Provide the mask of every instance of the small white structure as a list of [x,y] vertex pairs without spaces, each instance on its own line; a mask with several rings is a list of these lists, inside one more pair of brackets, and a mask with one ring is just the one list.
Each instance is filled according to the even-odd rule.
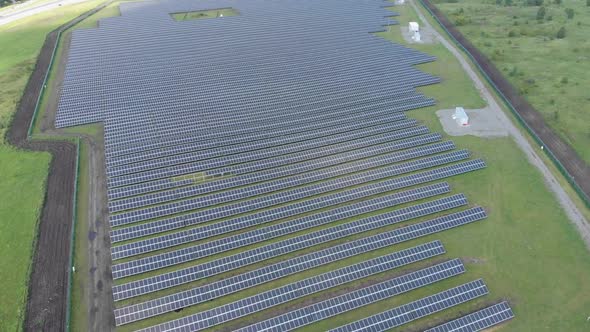
[[409,22],[409,26],[408,28],[409,32],[411,35],[411,39],[416,42],[420,42],[421,40],[419,25],[417,22]]
[[469,118],[465,111],[462,107],[455,107],[455,112],[452,117],[457,123],[458,125],[463,126],[468,126],[469,124]]
[[420,42],[421,40],[420,32],[419,31],[415,31],[412,37],[412,39],[416,42]]

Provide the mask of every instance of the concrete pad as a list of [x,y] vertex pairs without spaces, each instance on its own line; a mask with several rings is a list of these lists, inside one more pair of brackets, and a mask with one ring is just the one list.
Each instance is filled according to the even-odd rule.
[[496,114],[486,107],[482,109],[464,109],[469,118],[469,126],[460,126],[452,117],[456,109],[445,109],[437,111],[436,113],[446,133],[452,136],[461,136],[468,135],[491,138],[496,137],[503,137],[508,136],[508,130],[503,126],[501,121],[494,115]]
[[405,26],[400,26],[401,32],[403,37],[405,41],[411,44],[431,44],[436,43],[437,39],[431,27],[423,26],[420,27],[420,31],[421,39],[419,42],[414,41],[412,38],[413,33],[410,32],[408,26],[404,25]]

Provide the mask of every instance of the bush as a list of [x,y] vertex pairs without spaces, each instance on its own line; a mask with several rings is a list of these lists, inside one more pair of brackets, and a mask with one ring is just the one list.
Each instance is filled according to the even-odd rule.
[[509,35],[507,36],[511,38],[516,36],[516,32],[515,32],[512,30],[510,30],[508,34]]
[[539,21],[543,20],[545,16],[546,12],[546,10],[544,6],[541,6],[537,12],[536,19]]
[[566,34],[566,32],[565,27],[561,27],[557,33],[556,36],[558,39],[562,39],[565,38]]
[[512,0],[504,0],[505,6],[512,6],[513,2]]
[[560,82],[562,84],[567,84],[569,81],[567,77],[563,77]]
[[590,6],[590,0],[587,0],[586,3],[587,6]]
[[562,2],[562,0],[554,0],[554,3],[558,5],[560,5]]
[[546,21],[552,21],[552,15],[548,15],[546,19],[548,20]]
[[574,10],[570,8],[566,8],[565,11],[566,14],[568,19],[573,19],[574,15]]

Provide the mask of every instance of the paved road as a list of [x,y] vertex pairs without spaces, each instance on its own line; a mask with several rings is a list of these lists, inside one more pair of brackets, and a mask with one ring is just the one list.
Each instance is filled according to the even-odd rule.
[[51,2],[46,2],[19,10],[18,9],[5,14],[0,14],[0,26],[4,25],[17,20],[30,16],[54,9],[67,5],[82,2],[89,0],[58,0]]
[[421,10],[414,0],[411,0],[410,3],[417,13],[419,17],[425,25],[433,30],[436,37],[458,60],[480,93],[481,97],[488,103],[488,108],[498,120],[508,131],[519,147],[525,154],[530,163],[540,171],[544,178],[546,184],[553,193],[571,221],[577,228],[589,250],[590,248],[590,225],[583,215],[539,156],[540,147],[532,146],[522,133],[507,116],[498,104],[493,96],[470,65],[461,52],[435,29],[433,28],[423,15]]

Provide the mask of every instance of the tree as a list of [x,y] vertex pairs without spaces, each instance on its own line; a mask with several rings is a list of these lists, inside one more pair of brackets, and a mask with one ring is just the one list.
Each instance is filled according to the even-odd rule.
[[565,27],[561,27],[557,33],[556,37],[559,39],[561,39],[565,38],[566,34],[566,32]]
[[570,8],[566,8],[565,11],[568,19],[573,19],[574,15],[574,10]]
[[542,21],[544,19],[546,12],[546,10],[544,6],[541,6],[538,11],[536,17],[536,18],[538,21]]

